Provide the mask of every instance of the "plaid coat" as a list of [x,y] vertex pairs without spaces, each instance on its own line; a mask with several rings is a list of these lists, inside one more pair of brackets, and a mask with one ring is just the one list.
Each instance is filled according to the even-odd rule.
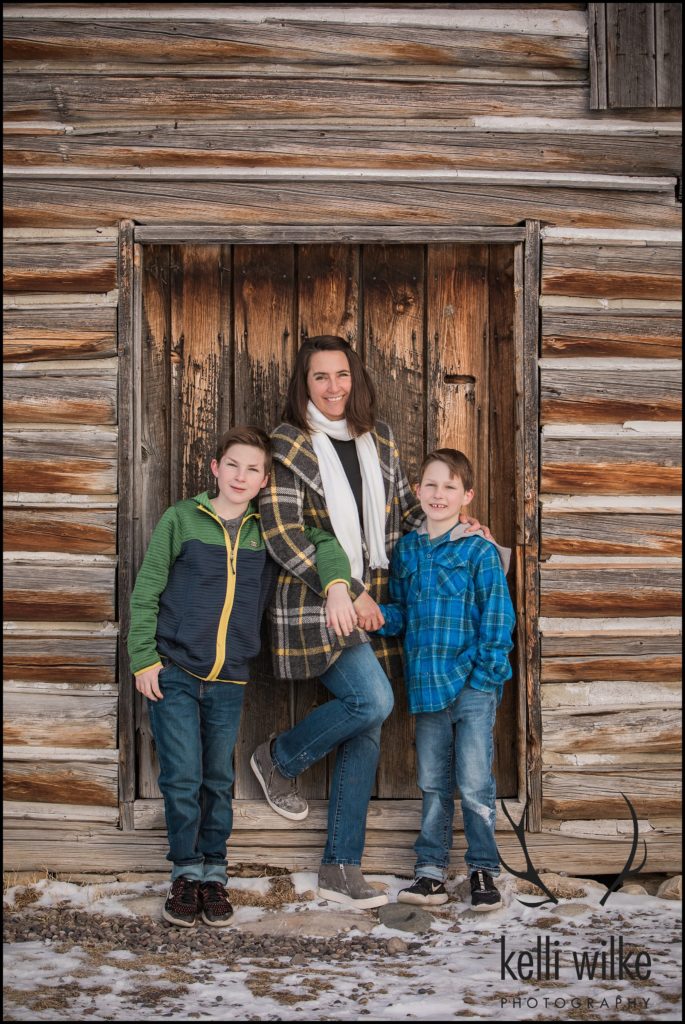
[[[303,526],[314,526],[333,533],[316,456],[309,436],[293,426],[283,423],[272,433],[273,465],[269,485],[260,498],[261,525],[266,546],[282,569],[278,578],[275,595],[269,610],[274,673],[278,678],[301,679],[320,676],[344,649],[370,640],[364,631],[356,629],[351,636],[339,638],[325,623],[325,598],[315,564],[315,549],[303,531]],[[386,551],[389,558],[402,533],[420,524],[423,514],[400,465],[398,450],[389,426],[377,421],[373,434],[377,446],[386,495]],[[369,555],[362,536],[364,563],[363,588],[359,581],[352,580],[353,598],[366,589],[378,603],[388,600],[388,569],[369,569]],[[391,638],[373,636],[373,648],[390,679],[402,676],[401,645]]]

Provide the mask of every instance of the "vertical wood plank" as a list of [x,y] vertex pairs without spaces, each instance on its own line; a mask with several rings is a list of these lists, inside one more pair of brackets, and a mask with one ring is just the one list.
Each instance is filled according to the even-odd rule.
[[359,332],[359,247],[354,245],[313,244],[299,246],[297,252],[298,274],[298,338],[302,340],[319,335],[336,335],[348,341],[353,348],[357,348]]
[[654,3],[655,13],[656,86],[657,104],[658,108],[682,107],[682,3]]
[[[424,382],[425,248],[418,245],[370,245],[363,248],[362,271],[364,359],[377,387],[379,419],[388,421],[394,432],[404,468],[410,480],[415,480],[425,447],[424,404]],[[405,685],[402,679],[394,679],[395,708],[384,725],[377,781],[377,797],[382,798],[403,798],[418,797],[414,740],[414,718],[408,714]]]
[[589,50],[590,68],[590,110],[604,110],[608,108],[607,89],[607,52],[606,29],[606,3],[588,3],[588,10]]
[[488,323],[488,247],[481,245],[430,245],[428,261],[428,354],[430,387],[428,425],[428,447],[452,447],[463,450],[474,466],[475,496],[470,508],[474,516],[486,522],[489,506],[489,475],[488,357],[487,353]]
[[655,107],[657,102],[656,80],[654,3],[606,3],[607,62],[608,76],[608,104],[610,108]]
[[[234,423],[254,423],[271,431],[280,420],[295,351],[295,260],[293,247],[285,245],[234,246],[233,259],[235,351],[234,373],[235,395]],[[236,746],[234,791],[236,798],[262,798],[261,790],[249,766],[249,761],[254,749],[270,735],[288,729],[290,721],[287,683],[272,679],[268,652],[268,632],[262,627],[262,653],[256,661],[246,693],[241,727]],[[302,779],[303,791],[307,786],[307,776]]]
[[527,753],[527,785],[530,802],[528,810],[528,829],[533,832],[541,831],[542,824],[542,726],[540,684],[540,647],[538,623],[539,611],[539,536],[538,513],[539,447],[539,379],[538,368],[540,271],[541,259],[540,226],[539,221],[527,221],[524,272],[523,428],[524,436],[524,558],[526,645],[526,683],[528,714]]
[[[512,247],[492,245],[490,249],[488,281],[489,303],[488,373],[489,450],[488,454],[489,504],[486,521],[494,537],[502,544],[514,550],[516,542],[516,466],[514,440],[516,433],[515,401],[516,395],[514,356],[514,251]],[[511,656],[514,670],[512,679],[507,682],[498,711],[494,735],[495,754],[494,768],[499,796],[518,797],[517,758],[517,743],[511,741],[516,735],[516,712],[518,687],[517,658],[515,650]],[[515,602],[515,566],[513,564],[508,577],[512,598]]]
[[[169,492],[170,355],[171,343],[170,276],[170,247],[150,245],[142,247],[142,335],[140,377],[140,466],[137,493],[138,514],[134,555],[136,573],[139,568],[155,526],[170,503]],[[152,736],[146,699],[136,692],[136,736],[138,775],[138,796],[142,798],[157,798],[161,796],[157,783],[159,767]]]
[[117,596],[119,629],[118,645],[119,723],[118,737],[119,753],[119,796],[122,828],[132,828],[132,808],[135,797],[135,767],[134,690],[126,646],[126,639],[130,623],[130,598],[133,572],[132,559],[134,536],[133,526],[135,505],[134,484],[134,412],[132,398],[133,394],[134,352],[134,262],[133,221],[122,221],[119,225],[118,274],[119,299],[117,317],[117,346],[119,365],[119,396],[118,421],[119,425],[118,488],[119,513],[117,537],[118,541],[118,592]]
[[172,247],[171,266],[172,395],[170,440],[171,448],[171,466],[170,501],[175,501],[191,496],[210,487],[212,479],[209,468],[218,430],[220,364],[226,324],[225,301],[221,291],[222,247],[217,245],[189,245]]
[[515,646],[517,677],[517,698],[515,727],[517,743],[517,793],[519,801],[527,798],[527,671],[525,573],[525,520],[524,483],[525,461],[524,430],[524,367],[525,305],[524,298],[525,248],[519,243],[514,249],[514,312],[513,323],[514,345],[515,407],[515,437],[514,442],[515,480],[515,584],[517,620]]
[[255,423],[271,431],[280,420],[293,363],[295,347],[294,307],[294,248],[287,245],[240,246],[234,248],[235,367],[235,423]]
[[[298,322],[297,341],[314,336],[328,334],[343,337],[356,349],[359,337],[359,246],[315,244],[297,247],[297,290],[296,303]],[[327,689],[317,680],[299,680],[292,687],[294,704],[293,712],[295,721],[303,720],[315,707],[329,700]],[[328,794],[328,780],[331,758],[324,758],[303,775],[300,781],[300,791],[307,799],[325,799]]]

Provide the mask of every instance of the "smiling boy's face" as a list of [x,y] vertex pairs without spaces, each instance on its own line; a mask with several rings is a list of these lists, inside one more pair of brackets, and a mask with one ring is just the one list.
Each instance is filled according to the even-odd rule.
[[429,524],[444,525],[445,531],[457,521],[460,513],[473,499],[474,491],[465,489],[460,477],[451,475],[450,467],[442,461],[429,462],[417,490],[417,495]]
[[242,444],[233,444],[226,451],[219,462],[214,458],[211,463],[211,470],[217,482],[218,494],[231,506],[246,506],[266,484],[269,479],[265,469],[265,453],[255,446]]

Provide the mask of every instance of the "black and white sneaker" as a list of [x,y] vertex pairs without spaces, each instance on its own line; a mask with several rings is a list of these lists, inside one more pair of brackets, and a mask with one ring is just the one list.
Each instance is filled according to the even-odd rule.
[[190,928],[195,926],[199,909],[199,881],[190,879],[185,876],[180,876],[173,881],[167,896],[162,913],[164,919],[173,925]]
[[492,876],[485,869],[478,869],[470,875],[471,899],[471,906],[473,910],[485,912],[499,908],[502,904],[501,895],[495,885]]
[[439,905],[448,902],[448,896],[443,882],[424,876],[419,876],[414,881],[412,885],[400,891],[398,895],[398,902],[422,905]]

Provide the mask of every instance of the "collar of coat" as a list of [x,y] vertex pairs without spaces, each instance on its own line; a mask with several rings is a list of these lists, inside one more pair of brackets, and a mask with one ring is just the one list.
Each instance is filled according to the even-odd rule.
[[[291,470],[311,488],[325,498],[318,461],[309,435],[302,432],[299,428],[287,423],[281,423],[271,435],[273,458]],[[378,420],[372,433],[377,448],[387,501],[394,476],[394,443],[390,429],[387,424]]]

